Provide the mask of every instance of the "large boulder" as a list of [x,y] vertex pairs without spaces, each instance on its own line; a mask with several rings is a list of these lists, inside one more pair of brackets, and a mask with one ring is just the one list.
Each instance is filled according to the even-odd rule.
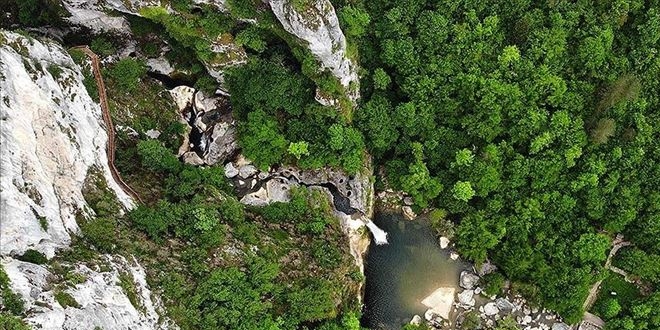
[[474,294],[475,292],[472,290],[465,290],[459,294],[458,297],[458,301],[461,307],[462,307],[466,309],[473,307],[474,307],[475,303]]
[[479,280],[479,276],[471,272],[466,271],[462,271],[460,275],[460,279],[459,283],[462,288],[467,289],[474,289],[476,286]]
[[432,314],[438,315],[447,321],[453,305],[455,292],[455,288],[451,287],[441,287],[436,290],[428,296],[422,300],[422,304],[427,307],[428,307]]
[[496,304],[499,309],[500,310],[506,313],[510,313],[514,310],[516,306],[508,300],[504,298],[499,298],[497,299],[496,300]]
[[491,302],[490,302],[483,306],[485,316],[493,316],[499,313],[499,309],[496,304],[497,303]]

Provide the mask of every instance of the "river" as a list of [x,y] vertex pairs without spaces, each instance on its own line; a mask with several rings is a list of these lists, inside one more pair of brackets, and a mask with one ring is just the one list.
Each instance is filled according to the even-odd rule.
[[366,286],[365,291],[365,307],[363,312],[362,325],[372,329],[401,329],[415,314],[423,316],[427,308],[420,302],[439,287],[458,287],[460,272],[469,268],[469,264],[449,259],[449,250],[442,250],[428,222],[421,219],[413,221],[405,220],[401,214],[375,214],[374,223],[388,233],[388,244],[380,245],[371,245],[365,263]]

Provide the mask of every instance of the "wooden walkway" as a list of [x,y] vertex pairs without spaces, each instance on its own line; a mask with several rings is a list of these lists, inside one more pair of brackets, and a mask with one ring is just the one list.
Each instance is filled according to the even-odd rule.
[[78,46],[71,48],[74,49],[79,50],[89,57],[92,63],[92,70],[98,89],[98,94],[104,122],[106,126],[106,130],[108,137],[108,141],[106,150],[110,171],[113,178],[124,192],[141,203],[143,203],[139,196],[129,185],[124,182],[115,166],[115,132],[107,101],[107,96],[104,82],[102,77],[99,57],[86,45],[82,46]]

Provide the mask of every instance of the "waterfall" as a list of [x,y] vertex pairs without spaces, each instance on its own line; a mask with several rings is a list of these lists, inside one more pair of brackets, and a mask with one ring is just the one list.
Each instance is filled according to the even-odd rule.
[[377,245],[379,245],[388,244],[387,237],[387,232],[376,226],[377,225],[370,220],[366,222],[366,225],[371,232]]

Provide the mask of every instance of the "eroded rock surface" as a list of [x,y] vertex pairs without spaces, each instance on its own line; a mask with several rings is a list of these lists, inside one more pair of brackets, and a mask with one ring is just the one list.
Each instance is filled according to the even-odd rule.
[[2,119],[2,147],[0,151],[3,172],[0,181],[2,193],[2,225],[0,229],[0,252],[4,255],[21,254],[28,249],[35,249],[52,258],[56,249],[68,246],[70,242],[70,234],[78,232],[75,214],[90,215],[90,210],[83,197],[82,190],[85,179],[91,168],[98,168],[112,190],[126,208],[130,208],[134,203],[113,180],[108,166],[106,150],[107,134],[102,124],[100,106],[91,99],[83,84],[83,77],[78,66],[74,63],[66,51],[56,44],[42,42],[9,32],[0,32],[8,42],[0,48],[0,112]]
[[293,2],[288,0],[271,0],[268,1],[273,12],[286,31],[307,43],[307,47],[321,64],[323,69],[329,70],[349,92],[350,96],[354,99],[358,99],[358,79],[356,65],[346,55],[346,39],[339,25],[339,21],[334,8],[329,0],[311,0],[303,11],[297,11],[294,7]]
[[[133,329],[164,329],[177,328],[167,320],[161,318],[162,308],[159,301],[153,296],[146,282],[144,269],[134,261],[129,262],[124,257],[107,255],[103,257],[108,270],[92,269],[82,264],[74,265],[74,273],[85,280],[81,283],[68,286],[53,285],[56,277],[49,269],[43,266],[7,258],[2,258],[2,265],[9,277],[13,291],[22,296],[28,311],[25,322],[36,328],[47,330],[64,329],[93,329],[97,327],[108,330]],[[67,287],[62,291],[72,297],[79,306],[62,306],[54,296],[61,287]],[[136,299],[132,302],[119,284],[121,282],[120,275],[135,288]]]
[[183,142],[178,153],[186,163],[194,165],[208,165],[221,164],[228,158],[238,152],[238,141],[235,121],[232,115],[228,99],[223,96],[207,96],[202,92],[187,86],[179,86],[169,91],[181,114],[181,121],[188,128]]

